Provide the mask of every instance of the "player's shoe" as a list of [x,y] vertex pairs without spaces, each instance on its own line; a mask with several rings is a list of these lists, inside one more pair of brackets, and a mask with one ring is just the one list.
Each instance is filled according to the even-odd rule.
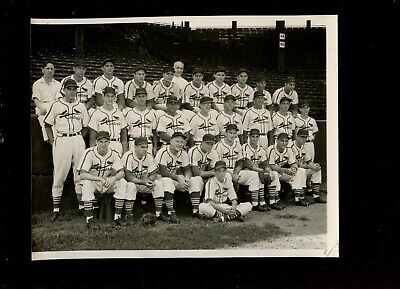
[[271,211],[271,208],[266,204],[262,205],[259,205],[264,208],[265,208],[266,211]]
[[244,222],[245,220],[244,216],[241,215],[237,217],[236,216],[235,220],[240,222]]
[[177,214],[172,213],[169,218],[169,222],[179,224],[180,222],[179,218],[175,215]]
[[267,210],[265,207],[260,205],[259,203],[257,206],[253,206],[252,211],[264,212],[268,211]]
[[83,208],[79,209],[78,208],[77,214],[80,216],[84,216],[85,209]]
[[121,218],[116,218],[118,219],[115,219],[113,223],[114,225],[115,226],[119,226],[117,227],[124,226],[124,223]]
[[217,217],[213,217],[211,220],[216,223],[220,222],[224,222],[224,217],[222,216],[215,216]]
[[302,206],[307,207],[311,204],[309,203],[303,199],[298,200],[300,201],[295,202],[296,207],[297,206]]
[[277,210],[281,210],[284,208],[277,203],[272,203],[274,204],[270,204],[269,207],[272,209]]
[[315,203],[327,203],[327,199],[326,196],[322,195],[318,196],[320,197],[314,198]]
[[284,202],[281,202],[280,200],[276,202],[277,205],[281,207],[282,207],[282,209],[286,208],[286,206],[282,203]]
[[192,213],[192,217],[200,219],[201,219],[204,217],[198,212],[194,213]]
[[58,218],[59,220],[60,214],[59,212],[53,212],[52,216],[50,218],[50,222],[52,222],[52,223],[56,221]]
[[170,218],[167,216],[163,214],[161,214],[155,218],[158,220],[165,221],[165,222],[169,222]]
[[87,228],[90,229],[100,229],[99,223],[98,225],[94,218],[92,218],[88,220],[86,224]]

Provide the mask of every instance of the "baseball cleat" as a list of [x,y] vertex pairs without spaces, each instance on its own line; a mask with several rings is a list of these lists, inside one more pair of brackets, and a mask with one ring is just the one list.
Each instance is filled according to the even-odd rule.
[[268,204],[263,204],[265,205],[259,205],[264,208],[265,208],[266,211],[270,211],[272,209],[268,206],[266,205]]
[[176,215],[177,214],[171,214],[169,218],[169,221],[172,223],[180,224],[178,223],[180,223],[180,221]]
[[309,203],[303,199],[298,200],[300,201],[295,202],[295,205],[298,206],[303,206],[307,207],[311,204]]
[[204,217],[198,212],[194,213],[192,213],[192,217],[200,219],[201,219]]
[[60,214],[59,212],[53,212],[52,216],[50,218],[50,222],[55,222],[58,218],[59,220]]
[[278,200],[276,204],[282,208],[283,209],[287,207],[282,203],[284,202],[279,201]]
[[320,197],[314,198],[315,203],[327,203],[327,198],[323,195],[318,196]]
[[94,219],[95,218],[91,218],[91,220],[90,218],[86,224],[87,228],[90,229],[100,229],[100,227]]
[[245,221],[244,216],[240,215],[242,216],[238,216],[238,217],[234,219],[240,222],[244,222]]
[[253,211],[264,212],[268,210],[264,207],[258,204],[257,206],[253,206],[252,211],[253,209]]
[[116,218],[118,219],[114,220],[114,226],[123,226],[124,224],[121,218]]
[[281,210],[284,208],[277,203],[272,203],[274,204],[270,204],[269,207],[272,209],[277,210]]
[[158,220],[165,221],[165,222],[169,222],[170,218],[169,220],[169,217],[163,214],[161,214],[155,218]]

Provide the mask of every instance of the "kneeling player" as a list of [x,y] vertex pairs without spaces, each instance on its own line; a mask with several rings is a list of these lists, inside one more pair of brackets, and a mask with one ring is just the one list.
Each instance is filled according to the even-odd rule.
[[156,211],[156,217],[160,216],[162,209],[163,199],[164,195],[162,182],[156,179],[157,177],[157,167],[152,156],[148,151],[148,142],[146,137],[137,137],[134,142],[134,150],[126,152],[122,158],[125,169],[125,177],[128,182],[127,187],[127,195],[125,204],[126,216],[127,220],[132,220],[133,212],[133,203],[136,198],[137,192],[148,194],[152,194],[154,199]]
[[[238,204],[237,200],[237,196],[234,189],[231,174],[227,173],[226,163],[223,161],[217,161],[215,165],[215,176],[206,183],[204,202],[199,207],[200,214],[202,214],[216,221],[227,221],[235,219],[242,221],[244,220],[244,216],[252,210],[252,204],[248,202]],[[227,203],[228,199],[231,201],[232,205]]]
[[87,228],[99,227],[94,224],[93,213],[93,202],[95,198],[94,192],[103,193],[110,193],[114,192],[115,205],[114,224],[120,226],[122,225],[121,214],[126,196],[126,189],[127,183],[124,178],[124,169],[120,158],[117,152],[109,148],[110,142],[110,134],[105,131],[99,131],[96,136],[96,146],[86,150],[81,160],[78,168],[82,183],[82,201],[84,202]]

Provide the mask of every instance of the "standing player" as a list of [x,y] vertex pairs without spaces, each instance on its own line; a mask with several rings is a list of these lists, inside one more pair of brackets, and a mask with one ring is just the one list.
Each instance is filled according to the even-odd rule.
[[53,102],[63,96],[60,93],[61,86],[60,82],[54,79],[54,74],[55,70],[54,65],[50,62],[45,62],[42,68],[43,77],[38,80],[34,82],[32,89],[32,98],[36,106],[35,111],[38,116],[38,120],[40,125],[42,129],[43,140],[47,142],[49,141],[48,135],[47,135],[44,122],[44,118],[46,114],[49,110]]
[[190,138],[190,130],[191,128],[187,119],[183,116],[181,111],[178,110],[180,105],[180,101],[174,96],[170,96],[167,100],[167,112],[161,116],[158,122],[157,128],[157,132],[159,136],[162,143],[169,143],[170,139],[174,132],[180,132],[184,134],[186,139]]
[[95,98],[97,107],[102,106],[103,102],[103,97],[102,99],[103,92],[105,87],[113,87],[116,91],[117,100],[118,108],[122,111],[125,107],[124,83],[118,78],[114,76],[115,63],[114,60],[109,59],[105,59],[102,63],[102,67],[103,75],[95,79],[93,83],[94,89]]
[[115,205],[114,224],[120,226],[123,224],[121,218],[124,201],[126,197],[126,191],[127,183],[124,177],[124,169],[120,157],[117,152],[109,147],[110,141],[110,134],[106,131],[99,131],[96,135],[96,146],[87,149],[81,159],[78,169],[80,177],[82,180],[82,198],[85,208],[86,223],[88,228],[94,228],[98,227],[95,223],[93,217],[93,203],[95,200],[95,192],[102,193],[110,193],[114,192]]
[[222,67],[218,67],[214,74],[214,78],[215,80],[207,84],[207,87],[210,92],[210,95],[214,100],[212,107],[215,110],[219,113],[223,111],[224,107],[224,100],[225,96],[231,94],[231,89],[229,85],[224,82],[226,75],[226,69]]
[[181,91],[181,97],[183,97],[183,91],[185,87],[190,83],[182,77],[183,72],[184,70],[184,66],[183,62],[179,61],[175,61],[173,66],[175,71],[174,76],[172,80],[175,84],[177,84]]
[[[155,160],[159,167],[159,172],[162,177],[161,180],[163,184],[164,192],[164,199],[168,212],[168,216],[160,215],[159,219],[176,223],[180,222],[175,213],[173,205],[173,198],[175,190],[184,192],[188,191],[190,195],[195,192],[195,188],[192,187],[191,180],[192,174],[190,168],[189,158],[187,152],[183,150],[183,147],[185,142],[186,136],[179,132],[175,132],[170,139],[170,144],[161,148],[157,153]],[[195,208],[192,203],[193,211]],[[196,193],[196,199],[199,197]]]
[[[277,136],[277,139],[275,145],[271,145],[267,150],[267,156],[269,164],[272,170],[278,172],[280,180],[290,184],[294,192],[295,204],[299,206],[309,206],[310,203],[305,200],[303,191],[303,187],[306,187],[306,174],[304,169],[299,169],[295,158],[292,151],[288,146],[289,138],[288,134],[284,132],[280,132]],[[277,207],[285,208],[279,201],[278,191],[269,191],[269,196],[270,204],[277,203]]]
[[291,76],[290,76],[286,78],[284,87],[278,89],[273,93],[272,97],[272,101],[275,107],[275,111],[279,109],[277,107],[280,102],[280,98],[286,97],[290,99],[292,105],[291,110],[294,116],[296,116],[297,112],[297,105],[299,101],[298,95],[296,91],[294,90],[295,86],[295,78]]
[[74,74],[70,76],[64,78],[61,82],[62,85],[67,79],[74,79],[77,83],[78,87],[77,94],[77,100],[84,104],[90,116],[93,113],[94,109],[93,107],[95,103],[95,97],[92,97],[94,93],[93,90],[93,85],[91,81],[85,77],[86,67],[86,62],[81,59],[76,59],[73,66],[73,70]]
[[153,86],[154,100],[154,108],[156,112],[161,111],[159,114],[161,117],[162,111],[166,112],[166,104],[168,96],[174,96],[178,99],[182,98],[181,97],[181,92],[179,86],[172,81],[174,74],[174,69],[171,67],[167,67],[163,73],[163,78]]
[[264,95],[262,91],[255,93],[254,98],[254,106],[246,111],[243,117],[243,134],[244,142],[248,142],[247,141],[248,132],[252,129],[258,129],[260,133],[260,144],[264,149],[268,149],[268,135],[271,130],[273,130],[273,126],[271,116],[269,111],[263,106],[265,101]]
[[126,216],[127,220],[132,220],[133,214],[133,205],[136,198],[137,192],[142,193],[149,194],[151,193],[154,199],[156,212],[156,217],[160,217],[162,211],[162,207],[164,195],[163,185],[160,179],[157,180],[157,165],[154,161],[152,155],[148,153],[148,140],[144,137],[137,137],[134,142],[134,148],[131,150],[125,153],[122,160],[125,168],[125,177],[128,182],[127,187],[127,195],[125,203]]
[[147,97],[149,108],[153,107],[152,101],[153,103],[154,97],[153,90],[151,84],[146,81],[145,80],[146,72],[145,68],[141,66],[136,66],[133,71],[134,75],[133,79],[129,81],[125,84],[126,102],[126,106],[132,108],[136,105],[135,100],[136,95],[137,91],[140,87],[145,89],[147,93]]
[[235,104],[236,106],[235,97],[231,95],[226,95],[224,99],[224,110],[217,115],[216,119],[218,128],[220,132],[220,137],[221,139],[225,137],[225,133],[227,125],[232,124],[236,124],[239,129],[238,134],[238,138],[241,144],[244,144],[243,135],[243,119],[241,115],[235,112],[234,113]]
[[[204,202],[199,207],[200,213],[216,221],[228,221],[236,219],[240,221],[244,221],[244,216],[252,210],[252,205],[248,202],[238,204],[238,199],[233,184],[231,174],[227,173],[227,167],[225,161],[218,161],[215,165],[215,176],[206,183]],[[231,201],[232,205],[227,204],[228,199]]]
[[315,119],[309,116],[310,106],[308,102],[304,101],[299,104],[300,115],[298,113],[295,119],[296,130],[303,129],[304,129],[309,132],[307,133],[309,134],[306,140],[305,147],[306,150],[310,156],[312,161],[314,161],[315,155],[314,141],[316,133],[318,132],[318,127],[316,122]]
[[[293,133],[295,129],[295,120],[291,112],[288,111],[290,106],[290,99],[284,97],[280,99],[279,106],[279,111],[273,114],[272,117],[272,121],[274,129],[274,133],[275,137],[276,137],[278,133],[283,131],[284,132],[288,135],[289,139],[288,145],[291,146],[292,142]],[[270,137],[270,144],[274,143],[274,138]]]
[[239,113],[239,114],[243,116],[243,115],[248,108],[251,103],[253,102],[254,90],[253,88],[248,85],[247,86],[248,75],[248,71],[243,68],[238,71],[237,76],[237,83],[231,86],[232,95],[236,98],[236,106],[235,111]]
[[202,137],[206,134],[211,134],[218,138],[219,131],[215,117],[210,114],[211,106],[212,102],[213,102],[212,98],[208,97],[202,97],[200,101],[200,111],[192,117],[189,121],[191,128],[190,133],[193,137],[193,143],[190,142],[189,146],[198,145],[202,142]]
[[149,109],[146,105],[147,97],[148,96],[146,90],[143,88],[138,88],[136,91],[136,96],[135,98],[136,104],[134,108],[130,108],[126,110],[125,118],[128,125],[129,150],[133,150],[134,146],[134,139],[138,137],[145,137],[148,141],[148,153],[155,155],[158,149],[158,141],[156,132],[157,122],[156,115],[153,109]]
[[88,126],[89,127],[90,147],[94,146],[96,142],[96,136],[97,132],[102,131],[107,131],[110,135],[110,149],[117,151],[120,157],[128,150],[127,137],[127,130],[128,126],[122,113],[119,109],[114,106],[116,99],[116,93],[113,87],[106,87],[103,92],[103,105],[95,110],[90,118]]
[[[52,144],[53,163],[54,167],[53,172],[52,199],[53,197],[53,214],[50,220],[54,222],[59,216],[61,199],[64,183],[72,165],[75,187],[80,210],[83,209],[82,196],[80,183],[80,179],[77,172],[78,163],[85,150],[85,144],[83,138],[87,132],[86,128],[89,121],[89,117],[85,105],[76,100],[77,90],[78,86],[75,80],[69,79],[64,82],[64,86],[63,90],[64,96],[53,103],[45,117],[44,121],[50,144]],[[56,134],[53,136],[53,129]]]
[[266,90],[266,80],[265,76],[258,76],[256,80],[255,95],[257,92],[261,92],[263,93],[265,98],[264,100],[264,104],[263,106],[267,108],[270,112],[270,114],[273,110],[274,106],[273,106],[271,94]]

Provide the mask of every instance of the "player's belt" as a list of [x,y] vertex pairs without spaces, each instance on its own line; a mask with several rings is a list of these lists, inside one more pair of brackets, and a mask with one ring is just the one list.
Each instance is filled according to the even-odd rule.
[[306,143],[310,143],[314,141],[312,140],[307,140]]
[[110,138],[110,141],[120,141],[120,138]]
[[236,107],[239,109],[247,109],[247,107]]
[[[136,138],[131,135],[128,136],[128,141],[134,141],[135,139]],[[148,144],[152,144],[151,137],[152,136],[149,136],[145,138],[149,139],[148,140]]]
[[268,134],[266,133],[259,133],[259,135],[266,136]]
[[76,132],[78,133],[70,133],[72,134],[64,133],[57,133],[57,136],[60,137],[70,137],[74,136],[81,135],[81,132]]

